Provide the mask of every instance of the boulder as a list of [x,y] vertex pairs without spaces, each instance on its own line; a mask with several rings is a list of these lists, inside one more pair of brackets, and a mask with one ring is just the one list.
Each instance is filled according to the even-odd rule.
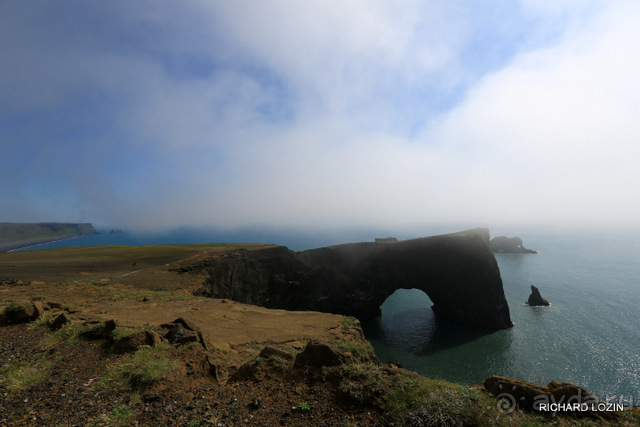
[[294,362],[294,368],[301,368],[307,366],[319,368],[325,366],[338,366],[345,362],[347,358],[335,349],[327,345],[312,339],[307,345],[302,352],[298,353]]
[[130,352],[134,352],[146,346],[155,346],[161,343],[162,340],[156,332],[152,330],[146,330],[121,338],[115,343],[113,351],[119,354]]
[[547,411],[544,405],[553,403],[560,404],[588,404],[597,403],[596,398],[589,392],[579,387],[569,383],[557,382],[551,382],[546,386],[542,386],[524,381],[500,376],[492,375],[485,380],[483,384],[486,390],[500,400],[500,407],[504,410],[513,411],[517,406],[523,409],[539,411]]
[[540,293],[537,287],[531,285],[531,290],[532,290],[531,294],[528,299],[527,304],[530,306],[549,306],[550,304],[546,299],[542,298]]
[[168,332],[163,337],[173,344],[180,345],[185,344],[191,342],[198,342],[200,341],[198,332],[190,328],[194,326],[192,326],[187,322],[183,322],[181,318],[172,323],[168,324],[161,325],[164,327],[168,327],[169,328]]
[[10,307],[5,310],[5,320],[10,323],[23,323],[33,321],[37,319],[44,314],[45,309],[41,301],[35,301],[20,307]]
[[56,330],[60,329],[65,325],[71,323],[71,319],[67,313],[63,312],[59,314],[49,322],[49,327],[52,329]]
[[90,322],[85,322],[85,324],[94,324],[91,328],[81,334],[85,338],[91,340],[101,339],[105,339],[112,340],[113,338],[112,332],[116,327],[116,322],[113,320],[107,320],[109,321],[96,323]]
[[284,351],[271,347],[265,347],[254,359],[244,364],[228,378],[230,382],[238,381],[251,380],[259,382],[270,376],[272,372],[281,372],[290,367],[294,359],[293,355]]

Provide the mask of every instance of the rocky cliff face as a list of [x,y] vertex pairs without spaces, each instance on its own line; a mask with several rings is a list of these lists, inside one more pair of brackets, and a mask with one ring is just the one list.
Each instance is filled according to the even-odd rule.
[[390,243],[355,243],[316,249],[295,253],[282,246],[256,251],[236,251],[216,260],[207,261],[202,267],[207,271],[206,291],[211,297],[226,298],[270,308],[280,308],[292,310],[313,310],[355,316],[362,320],[380,316],[380,306],[389,295],[399,288],[423,290],[434,303],[433,308],[437,315],[449,321],[468,326],[492,329],[502,329],[512,326],[497,263],[489,245],[489,230],[477,229],[464,232]]

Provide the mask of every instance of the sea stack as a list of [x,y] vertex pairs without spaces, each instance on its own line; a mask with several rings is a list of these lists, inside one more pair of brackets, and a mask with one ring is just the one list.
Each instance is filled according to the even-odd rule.
[[542,298],[540,293],[537,287],[531,285],[531,289],[532,291],[527,302],[528,306],[549,306],[550,304],[546,299]]

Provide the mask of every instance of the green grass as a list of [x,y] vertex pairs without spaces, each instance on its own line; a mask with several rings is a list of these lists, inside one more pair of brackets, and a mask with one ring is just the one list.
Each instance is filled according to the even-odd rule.
[[123,427],[131,425],[133,417],[133,411],[131,407],[127,405],[121,405],[113,410],[109,415],[103,415],[99,417],[99,418],[88,424],[88,427],[108,426],[109,427]]
[[358,320],[352,317],[348,316],[344,316],[341,323],[342,323],[342,325],[346,327],[350,327],[359,326],[359,324]]
[[479,421],[475,409],[480,407],[479,403],[482,397],[481,392],[470,387],[437,380],[428,380],[420,378],[403,378],[387,396],[387,407],[391,414],[405,419],[408,423],[416,425],[435,425],[466,426]]
[[[211,244],[125,246],[108,245],[89,247],[73,247],[0,253],[0,278],[14,280],[56,282],[69,284],[80,280],[89,283],[106,278],[117,279],[118,283],[130,284],[142,288],[149,287],[167,289],[179,288],[181,275],[176,272],[168,272],[168,265],[197,256],[203,253],[214,255],[236,249],[246,249],[261,248],[263,244],[251,243],[213,243]],[[163,269],[167,274],[152,274],[146,269]]]
[[354,360],[363,362],[366,361],[372,361],[376,359],[375,354],[373,348],[369,342],[364,340],[355,341],[337,340],[335,341],[341,350],[351,353]]
[[[0,302],[0,310],[5,316],[10,317],[15,313],[20,311],[32,303],[30,301],[22,300],[17,301],[12,301],[8,302],[4,301]],[[0,323],[2,323],[2,315],[0,315]]]
[[156,380],[164,378],[170,373],[178,368],[178,362],[171,357],[172,346],[164,344],[157,346],[143,349],[136,352],[125,357],[108,367],[102,372],[97,381],[92,384],[93,388],[100,391],[132,390],[142,391]]
[[43,362],[39,364],[34,364],[27,362],[21,362],[19,363],[10,364],[0,367],[0,385],[5,386],[9,393],[12,393],[24,390],[43,381],[45,375],[47,370],[51,365],[47,362]]
[[94,325],[85,325],[78,322],[65,324],[62,328],[52,335],[48,336],[41,342],[41,346],[45,348],[53,347],[57,345],[78,345],[85,341],[82,337],[81,334],[90,330],[96,326]]
[[380,399],[388,392],[390,386],[385,379],[381,370],[375,365],[371,364],[351,363],[342,365],[342,380],[339,386],[342,393],[360,404],[369,405],[373,405],[379,403]]
[[40,316],[35,320],[30,323],[27,328],[29,330],[36,330],[41,328],[47,326],[49,322],[52,318],[52,314],[48,312],[45,312],[44,314]]
[[21,300],[17,301],[12,301],[4,305],[4,311],[7,315],[8,314],[12,312],[16,312],[21,310],[25,307],[32,303],[31,302],[26,300]]
[[306,402],[302,401],[296,405],[296,408],[302,411],[309,411],[311,408],[310,404]]

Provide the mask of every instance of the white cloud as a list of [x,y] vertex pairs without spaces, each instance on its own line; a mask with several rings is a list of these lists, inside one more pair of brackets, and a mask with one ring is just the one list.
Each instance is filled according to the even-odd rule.
[[[637,181],[640,91],[637,18],[640,10],[633,2],[521,2],[504,13],[497,3],[475,9],[466,2],[409,2],[400,7],[388,2],[310,3],[275,1],[271,2],[194,2],[167,9],[123,2],[108,13],[103,27],[84,42],[76,41],[84,26],[53,27],[10,27],[26,41],[7,50],[17,66],[0,66],[4,83],[0,88],[14,114],[49,111],[47,119],[73,131],[86,125],[84,115],[61,117],[87,108],[105,122],[91,131],[101,136],[87,140],[82,159],[95,152],[109,158],[108,166],[80,167],[71,161],[55,165],[65,172],[41,174],[39,180],[55,180],[98,213],[121,226],[150,227],[211,224],[233,226],[260,224],[311,226],[394,225],[452,222],[486,225],[516,221],[634,221],[640,213],[640,201],[628,184]],[[72,183],[79,178],[99,183],[104,197],[89,194],[87,186]],[[38,127],[45,141],[55,128]],[[39,42],[46,36],[56,51]],[[61,147],[60,159],[73,152]],[[120,31],[132,40],[119,40]]]

